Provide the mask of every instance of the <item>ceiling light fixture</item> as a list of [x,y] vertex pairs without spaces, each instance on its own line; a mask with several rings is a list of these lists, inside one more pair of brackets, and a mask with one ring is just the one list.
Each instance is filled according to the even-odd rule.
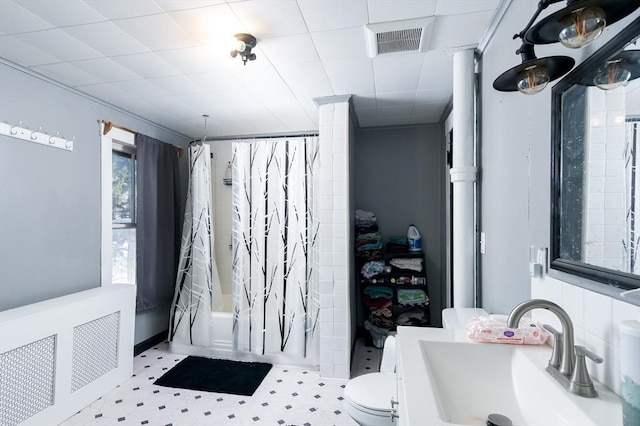
[[575,63],[573,58],[565,56],[557,56],[537,58],[534,51],[534,46],[525,42],[515,53],[521,55],[522,63],[504,72],[494,81],[493,86],[496,90],[508,92],[515,91],[530,95],[538,93],[544,89],[550,81],[554,81],[564,75],[572,68]]
[[243,64],[246,65],[247,61],[252,61],[256,59],[256,55],[250,51],[256,47],[257,41],[253,35],[245,33],[239,33],[234,35],[236,40],[236,44],[235,48],[231,52],[231,57],[235,58],[236,56],[240,55],[243,61]]
[[[632,13],[640,6],[640,2],[633,0],[568,0],[566,7],[542,19],[528,30],[524,36],[525,41],[532,44],[547,44],[559,42],[569,48],[580,48],[588,45],[600,36],[606,25],[611,25]],[[538,9],[530,25],[540,12],[552,4],[557,3],[562,0],[541,0],[538,4]]]

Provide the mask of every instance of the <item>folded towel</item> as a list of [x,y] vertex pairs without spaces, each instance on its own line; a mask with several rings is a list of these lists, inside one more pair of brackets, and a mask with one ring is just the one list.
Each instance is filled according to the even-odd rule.
[[358,222],[376,222],[377,220],[376,216],[375,216],[374,212],[363,210],[358,208],[355,212],[355,220]]
[[543,328],[534,323],[529,319],[523,318],[516,329],[508,328],[505,322],[486,316],[479,315],[471,318],[466,324],[467,336],[473,341],[485,343],[529,344],[544,344],[550,334]]
[[368,295],[373,299],[378,298],[392,299],[393,295],[393,289],[383,286],[368,286],[364,288],[364,293]]
[[371,298],[369,295],[365,294],[362,297],[364,304],[370,308],[374,309],[387,308],[392,305],[392,301],[393,300],[381,297],[377,298]]
[[390,264],[395,267],[401,269],[413,270],[414,271],[421,272],[423,268],[423,259],[419,258],[395,258],[390,260]]
[[427,319],[423,310],[415,310],[411,311],[402,313],[398,316],[396,320],[396,324],[401,325],[421,325],[426,323]]
[[399,304],[422,304],[428,301],[428,298],[423,290],[417,289],[399,289],[397,296]]

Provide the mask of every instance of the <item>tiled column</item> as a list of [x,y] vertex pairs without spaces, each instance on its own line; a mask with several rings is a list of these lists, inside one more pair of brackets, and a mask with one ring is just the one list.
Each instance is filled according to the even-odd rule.
[[320,195],[319,267],[320,309],[320,374],[325,377],[350,378],[350,335],[349,288],[351,264],[350,247],[352,242],[348,229],[350,211],[348,186],[349,154],[349,96],[334,96],[315,99],[319,107]]

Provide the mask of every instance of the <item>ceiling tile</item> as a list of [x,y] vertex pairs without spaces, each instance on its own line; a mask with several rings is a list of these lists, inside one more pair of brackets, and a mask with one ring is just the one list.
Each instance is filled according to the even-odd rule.
[[197,44],[196,40],[190,35],[179,25],[172,18],[164,14],[118,20],[113,22],[151,50],[158,50],[182,48],[193,46]]
[[36,46],[40,49],[55,57],[60,61],[72,61],[95,58],[103,56],[99,52],[80,42],[60,29],[52,29],[36,32],[16,35],[16,37],[26,43]]
[[157,5],[155,1],[128,1],[125,6],[122,0],[83,0],[89,5],[105,17],[109,19],[119,19],[137,17],[163,13],[163,9]]
[[259,47],[267,58],[275,66],[286,64],[316,61],[319,59],[315,46],[310,35],[306,33],[302,34],[267,39],[260,42]]
[[203,88],[193,80],[184,75],[178,75],[176,76],[169,76],[153,78],[148,80],[151,83],[159,87],[168,93],[175,95],[183,95],[202,92]]
[[181,72],[157,54],[152,52],[144,53],[132,55],[121,56],[110,58],[128,68],[137,74],[144,78],[151,78],[163,76],[176,75],[181,74]]
[[102,22],[94,24],[80,25],[62,29],[68,34],[106,56],[111,56],[124,55],[147,52],[149,49],[111,22]]
[[33,0],[20,0],[20,6],[30,11],[36,15],[57,27],[86,24],[104,21],[106,18],[86,3],[80,0],[51,1]]
[[377,100],[376,98],[377,107],[380,108],[395,106],[406,105],[413,105],[415,102],[415,91],[405,91],[402,92],[377,93]]
[[[111,83],[97,83],[99,84],[84,85],[78,88],[81,91],[97,98],[117,105],[121,105],[121,100],[131,97],[126,91],[118,87],[113,86]],[[139,100],[139,105],[144,105],[146,109],[149,106],[141,100]],[[133,108],[129,111],[135,111]]]
[[[220,97],[214,92],[202,92],[204,93],[195,94],[189,98],[191,104],[194,109],[200,112],[200,115],[207,114],[212,120],[229,119],[236,119],[242,116],[234,109],[229,107],[229,105],[220,101]],[[252,97],[243,98],[244,103],[253,102]]]
[[452,89],[453,85],[453,54],[448,51],[429,51],[426,52],[423,66],[418,86],[418,89],[440,88]]
[[170,12],[169,14],[178,24],[201,44],[211,44],[215,46],[214,49],[219,50],[218,55],[224,55],[228,56],[233,42],[233,35],[237,33],[247,32],[247,30],[227,3],[195,9]]
[[377,107],[378,113],[378,119],[387,118],[410,117],[413,109],[413,104],[409,105],[402,105],[386,107]]
[[319,32],[311,33],[311,37],[320,57],[322,60],[331,59],[338,59],[362,56],[366,58],[367,54],[365,31],[364,27],[355,27],[346,29]]
[[[436,17],[430,46],[431,50],[472,46],[476,47],[487,28],[494,13],[493,11],[472,13],[459,15],[441,16]],[[464,27],[464,31],[459,30]]]
[[369,119],[367,120],[376,119],[377,121],[378,115],[378,109],[379,108],[375,107],[373,108],[359,108],[358,107],[356,116],[357,115],[359,119]]
[[76,67],[70,63],[58,63],[56,64],[52,64],[32,67],[32,69],[48,77],[73,87],[89,84],[94,84],[103,82],[101,79],[86,72]]
[[225,3],[225,0],[155,0],[163,9],[167,11],[171,11],[187,9],[194,9],[201,8],[209,6],[221,4]]
[[206,90],[211,92],[226,91],[231,94],[245,89],[243,85],[230,71],[219,69],[215,71],[198,73],[189,73],[187,76]]
[[352,101],[355,108],[361,109],[372,108],[376,108],[376,98],[374,92],[369,94],[361,94],[363,95],[358,94],[353,96]]
[[441,103],[437,104],[416,104],[413,109],[412,114],[414,116],[431,116],[436,115],[440,116],[442,113],[444,108]]
[[403,53],[380,56],[373,58],[373,67],[376,92],[397,92],[417,89],[424,61],[424,53]]
[[393,126],[406,125],[410,124],[410,117],[379,117],[378,120],[378,125],[381,126]]
[[295,64],[287,64],[279,67],[279,72],[289,88],[299,101],[309,100],[314,98],[333,95],[333,89],[322,64],[320,61]]
[[258,42],[263,39],[282,36],[305,33],[307,32],[307,28],[296,2],[289,0],[272,0],[268,1],[258,0],[250,0],[241,2],[229,3],[232,9],[248,31],[258,39]]
[[201,46],[196,46],[187,48],[157,51],[156,54],[177,69],[184,73],[190,73],[209,72],[223,67],[213,56],[209,50]]
[[0,30],[6,34],[10,34],[37,31],[53,28],[53,25],[42,18],[37,16],[23,8],[13,1],[4,0],[0,2]]
[[73,62],[74,66],[88,74],[95,76],[100,82],[108,82],[128,80],[140,79],[141,77],[126,67],[109,58],[99,58]]
[[415,92],[415,100],[416,104],[444,104],[448,103],[452,95],[452,91],[448,89],[432,89],[428,90],[419,90]]
[[334,60],[327,60],[323,61],[324,67],[330,82],[336,95],[364,93],[370,93],[374,92],[373,66],[371,60],[365,57],[358,57],[354,58],[349,58]]
[[110,83],[114,86],[121,89],[131,97],[148,98],[153,98],[165,96],[169,94],[157,86],[151,83],[147,80],[129,80],[127,81],[116,82]]
[[298,4],[302,12],[305,21],[310,32],[324,31],[354,27],[363,26],[368,23],[368,17],[367,2],[364,0],[351,0],[347,1],[341,0],[298,0]]
[[476,12],[489,11],[493,12],[499,5],[501,0],[445,0],[447,1],[439,0],[437,6],[436,11],[436,15],[446,15],[467,14]]
[[368,2],[369,22],[372,23],[385,22],[431,16],[435,15],[436,7],[438,0],[376,0]]
[[0,39],[0,56],[7,58],[14,62],[27,67],[38,65],[54,63],[59,61],[59,59],[13,36],[2,36]]

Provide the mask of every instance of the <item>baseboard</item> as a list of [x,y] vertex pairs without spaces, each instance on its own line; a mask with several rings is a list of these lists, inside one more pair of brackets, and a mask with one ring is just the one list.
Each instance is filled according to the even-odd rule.
[[136,356],[157,344],[165,341],[168,335],[168,329],[157,334],[134,346],[134,356]]

